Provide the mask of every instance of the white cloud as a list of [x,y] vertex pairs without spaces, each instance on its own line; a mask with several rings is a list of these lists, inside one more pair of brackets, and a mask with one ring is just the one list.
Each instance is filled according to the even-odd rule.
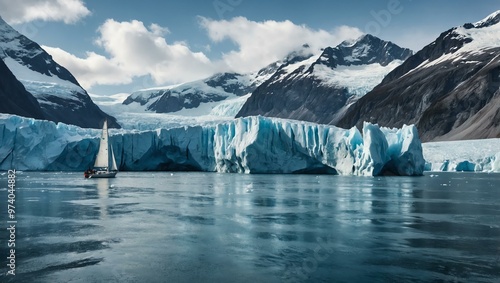
[[[297,25],[289,21],[272,21],[256,22],[240,17],[228,21],[224,20],[218,21],[200,18],[201,24],[214,44],[205,46],[204,50],[213,50],[223,40],[231,40],[236,44],[237,49],[224,54],[220,58],[210,59],[202,52],[193,52],[186,42],[167,42],[165,35],[169,35],[169,30],[156,24],[146,27],[143,22],[135,20],[120,22],[110,19],[99,27],[96,44],[104,49],[105,56],[89,51],[82,59],[58,48],[44,47],[58,63],[68,68],[86,89],[96,85],[111,85],[128,84],[140,77],[151,77],[156,85],[172,84],[204,78],[217,72],[226,71],[248,72],[257,70],[277,60],[283,59],[289,53],[306,42],[315,50],[329,46],[334,46],[346,39],[357,38],[362,34],[359,29],[345,26],[339,27],[331,31],[314,30],[303,25]],[[144,80],[144,85],[135,87],[144,88],[152,87],[151,82]]]
[[315,50],[329,46],[334,46],[346,39],[354,39],[363,34],[358,28],[343,26],[336,28],[331,31],[321,30],[323,29],[315,30],[303,25],[297,25],[288,20],[279,22],[271,20],[261,22],[251,21],[243,17],[237,17],[230,20],[211,20],[200,16],[200,23],[202,27],[206,29],[210,38],[216,43],[227,39],[232,41],[238,46],[238,50],[234,50],[227,53],[223,54],[223,60],[229,67],[236,71],[243,72],[255,70],[271,62],[281,59],[299,46],[306,43]]
[[87,52],[86,58],[79,58],[59,48],[55,48],[46,46],[42,46],[48,53],[52,55],[56,62],[68,69],[77,79],[84,88],[89,88],[94,85],[114,85],[131,83],[133,80],[133,76],[134,75],[122,68],[111,60],[101,55],[91,52]]
[[11,24],[20,24],[36,20],[51,21],[62,21],[66,23],[73,23],[90,14],[90,12],[85,5],[82,0],[24,0],[20,1],[4,0],[0,0],[0,11],[1,15],[5,21]]
[[97,29],[100,35],[95,43],[100,46],[108,53],[108,57],[91,52],[87,53],[85,58],[79,58],[58,48],[44,47],[54,58],[58,63],[68,68],[86,89],[94,85],[117,84],[126,84],[132,82],[135,77],[150,75],[156,84],[183,82],[208,76],[217,71],[217,64],[212,63],[202,52],[192,52],[185,42],[176,42],[169,44],[163,36],[169,30],[153,23],[148,29],[142,22],[135,20],[128,22],[119,22],[109,19]]

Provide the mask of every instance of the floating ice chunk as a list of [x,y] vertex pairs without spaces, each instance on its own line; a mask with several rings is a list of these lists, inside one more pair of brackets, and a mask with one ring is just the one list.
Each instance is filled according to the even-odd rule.
[[493,160],[491,168],[491,172],[500,172],[500,152],[496,154]]

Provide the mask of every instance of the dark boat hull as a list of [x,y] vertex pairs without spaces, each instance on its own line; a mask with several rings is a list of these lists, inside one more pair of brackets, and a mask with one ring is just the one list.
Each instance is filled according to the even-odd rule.
[[99,172],[99,171],[93,174],[90,174],[88,178],[114,178],[118,172],[117,171],[103,172]]

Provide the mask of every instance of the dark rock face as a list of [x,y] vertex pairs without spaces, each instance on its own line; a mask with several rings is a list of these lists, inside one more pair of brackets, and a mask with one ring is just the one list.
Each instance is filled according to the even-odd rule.
[[333,119],[336,112],[345,105],[351,95],[348,92],[347,88],[336,88],[324,85],[318,80],[312,77],[305,77],[295,81],[293,76],[276,83],[267,81],[255,90],[239,112],[236,117],[261,115],[269,117],[287,118],[322,123],[328,123]]
[[335,122],[338,118],[338,112],[352,101],[353,94],[349,93],[348,88],[343,86],[324,84],[321,79],[313,75],[315,66],[322,65],[332,70],[340,66],[356,66],[377,63],[384,66],[396,60],[404,60],[412,54],[411,50],[403,48],[370,35],[366,35],[351,43],[345,42],[334,48],[330,47],[324,49],[321,55],[309,65],[305,64],[291,72],[287,70],[292,64],[309,59],[315,59],[310,56],[289,56],[285,62],[271,78],[258,87],[244,105],[236,117],[259,115],[274,117],[295,119],[327,124]]
[[44,115],[37,100],[33,97],[15,77],[2,60],[0,60],[0,102],[0,113],[14,114],[21,116],[39,119],[43,119]]
[[[496,60],[488,61],[483,55],[477,57],[468,59],[475,60],[486,59],[483,63],[476,67],[469,73],[469,77],[435,103],[433,104],[423,112],[417,126],[422,129],[424,140],[446,140],[469,139],[496,138],[500,138],[500,59],[496,56]],[[500,54],[500,48],[491,49],[492,53]]]
[[[107,119],[109,127],[120,128],[115,118],[103,112],[91,99],[83,88],[82,89],[74,76],[65,68],[54,61],[51,56],[46,52],[36,43],[16,31],[0,18],[0,51],[0,59],[10,58],[33,71],[44,75],[48,78],[55,77],[74,85],[75,87],[67,90],[64,94],[59,93],[55,94],[53,89],[48,88],[46,91],[37,90],[35,94],[26,84],[25,87],[37,99],[42,110],[44,118],[52,121],[75,125],[86,128],[100,128],[104,120]],[[20,82],[24,84],[21,74],[14,74]]]
[[[500,137],[500,112],[498,108],[500,101],[500,47],[486,48],[472,52],[457,52],[467,44],[473,41],[471,37],[458,36],[455,28],[442,33],[435,41],[424,48],[390,73],[385,78],[380,84],[350,107],[337,125],[341,127],[362,126],[363,121],[377,123],[382,126],[399,127],[405,124],[416,124],[422,141],[491,138]],[[499,15],[477,25],[467,24],[463,28],[468,29],[489,26],[498,21]]]
[[214,88],[218,88],[218,87],[222,88],[225,92],[234,94],[238,96],[246,95],[247,94],[255,89],[255,85],[246,85],[241,82],[242,78],[241,79],[242,75],[235,73],[220,73],[222,74],[217,74],[211,77],[205,81],[207,85]]

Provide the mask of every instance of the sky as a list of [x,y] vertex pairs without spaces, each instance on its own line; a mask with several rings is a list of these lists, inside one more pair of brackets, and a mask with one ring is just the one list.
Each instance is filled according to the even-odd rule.
[[315,51],[330,46],[334,46],[345,40],[355,39],[365,33],[369,33],[402,46],[417,51],[434,40],[442,32],[465,23],[479,21],[500,8],[500,0],[471,1],[467,0],[374,0],[370,1],[284,0],[265,1],[261,0],[204,0],[160,1],[144,0],[138,1],[120,0],[0,0],[0,16],[17,30],[42,46],[60,64],[70,70],[84,88],[91,93],[104,95],[120,93],[129,93],[141,89],[175,84],[205,78],[218,72],[231,71],[243,73],[252,72],[281,59],[307,42]]

